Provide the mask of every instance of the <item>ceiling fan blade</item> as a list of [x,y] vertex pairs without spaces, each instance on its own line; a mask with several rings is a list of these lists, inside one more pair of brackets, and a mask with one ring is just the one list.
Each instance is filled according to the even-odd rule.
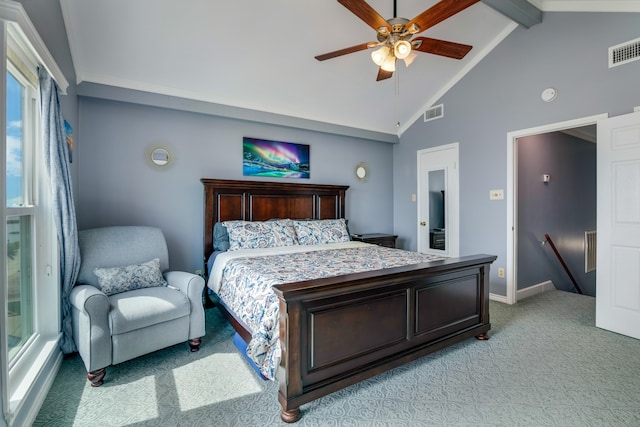
[[418,33],[430,28],[456,14],[476,3],[481,0],[442,0],[420,14],[411,20],[406,25],[407,30],[415,23],[419,28]]
[[379,81],[387,79],[391,77],[392,77],[393,73],[392,71],[387,71],[383,70],[380,66],[376,80],[377,81]]
[[344,55],[360,51],[368,49],[369,43],[364,43],[362,44],[346,48],[331,52],[315,56],[318,61],[322,61],[330,59]]
[[447,57],[455,59],[461,59],[465,57],[468,52],[472,49],[472,46],[453,42],[423,37],[417,37],[412,40],[413,50]]
[[381,27],[387,27],[390,33],[391,28],[387,21],[374,9],[367,3],[363,0],[338,0],[338,2],[348,9],[376,31]]

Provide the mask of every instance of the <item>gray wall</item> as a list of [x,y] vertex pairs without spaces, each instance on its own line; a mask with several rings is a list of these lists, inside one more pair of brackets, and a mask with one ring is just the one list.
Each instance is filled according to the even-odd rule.
[[[190,271],[202,268],[203,190],[200,178],[237,179],[251,179],[242,175],[242,136],[249,136],[310,145],[311,179],[290,181],[348,185],[346,214],[353,233],[393,232],[392,190],[392,145],[385,143],[208,115],[129,103],[80,97],[81,132],[77,145],[79,168],[77,211],[79,228],[113,225],[140,224],[157,226],[163,229],[168,242],[172,268]],[[152,167],[147,158],[149,150],[155,146],[168,147],[174,159],[167,168]],[[355,179],[355,166],[362,161],[369,165],[370,177],[365,183]]]
[[[489,253],[499,256],[491,271],[491,293],[506,295],[506,280],[497,277],[497,267],[506,267],[507,200],[489,201],[489,190],[507,188],[507,133],[553,123],[604,113],[615,115],[631,112],[634,106],[640,105],[640,85],[636,83],[640,72],[640,61],[610,69],[607,65],[607,47],[637,38],[640,25],[640,13],[545,13],[544,22],[529,29],[517,28],[470,72],[437,102],[444,104],[444,118],[428,122],[417,121],[401,137],[400,144],[394,147],[394,230],[404,248],[416,249],[417,206],[410,198],[417,190],[416,167],[416,150],[457,142],[460,143],[460,254]],[[539,95],[547,86],[558,89],[558,98],[550,103],[543,102]]]
[[[596,144],[558,132],[520,138],[517,145],[518,165],[517,169],[518,217],[517,223],[518,261],[517,278],[518,290],[550,280],[559,289],[573,291],[573,285],[549,244],[541,245],[540,241],[545,241],[545,233],[550,236],[581,290],[588,295],[595,296],[595,271],[584,274],[584,252],[583,248],[584,232],[596,229]],[[551,182],[543,183],[542,174],[550,174]]]

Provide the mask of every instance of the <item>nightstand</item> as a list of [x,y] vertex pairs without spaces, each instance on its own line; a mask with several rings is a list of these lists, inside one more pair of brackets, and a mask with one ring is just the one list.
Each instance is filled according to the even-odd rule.
[[355,234],[351,235],[352,240],[364,242],[392,248],[396,248],[396,243],[397,235],[393,235],[378,233],[370,233],[368,234]]

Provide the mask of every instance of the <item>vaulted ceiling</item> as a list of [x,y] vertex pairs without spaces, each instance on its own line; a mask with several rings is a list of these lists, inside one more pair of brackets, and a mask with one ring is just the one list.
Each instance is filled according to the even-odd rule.
[[[225,1],[199,0],[179,1],[171,0],[60,0],[78,83],[130,89],[226,106],[271,113],[396,136],[413,123],[429,107],[516,27],[520,16],[542,11],[640,11],[640,1],[594,0],[527,0],[484,0],[421,33],[422,36],[472,45],[473,49],[462,61],[420,52],[409,68],[399,65],[392,78],[376,82],[378,68],[372,61],[369,49],[321,62],[313,58],[317,55],[375,40],[376,32],[336,0],[295,1],[291,0],[235,0]],[[436,4],[438,0],[396,0],[397,16],[410,19]],[[386,19],[394,17],[394,0],[367,0],[368,4]]]

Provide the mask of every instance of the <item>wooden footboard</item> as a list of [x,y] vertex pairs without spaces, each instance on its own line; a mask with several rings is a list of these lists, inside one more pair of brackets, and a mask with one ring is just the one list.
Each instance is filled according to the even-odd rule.
[[286,422],[294,422],[300,418],[300,405],[308,402],[473,336],[485,339],[490,328],[489,317],[489,266],[497,257],[486,255],[478,255],[372,272],[280,285],[273,287],[280,302],[280,336],[282,357],[277,376],[279,383],[279,400],[282,406],[281,418]]

